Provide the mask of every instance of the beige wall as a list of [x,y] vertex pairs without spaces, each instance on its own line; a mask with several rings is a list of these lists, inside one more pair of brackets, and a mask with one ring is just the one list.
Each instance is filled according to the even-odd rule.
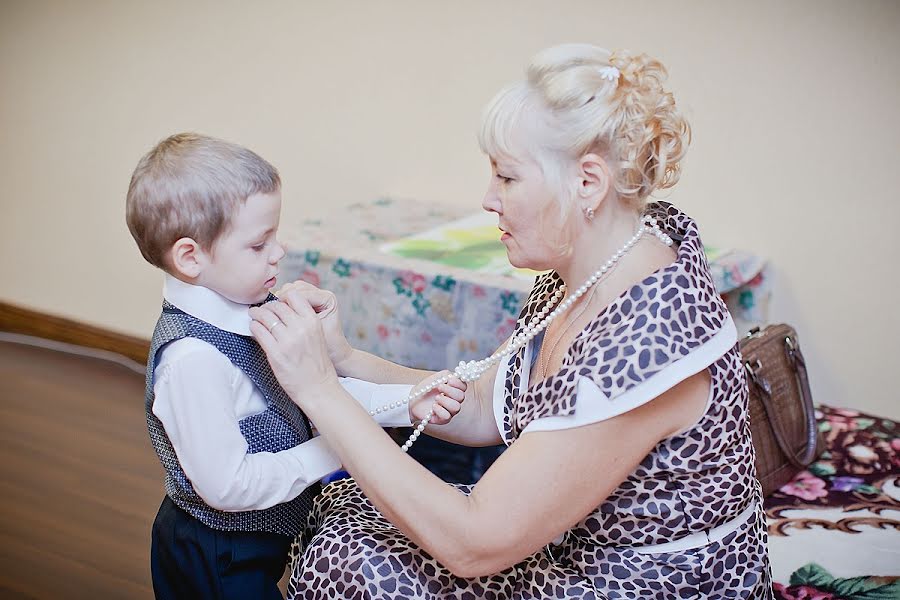
[[478,207],[488,170],[473,138],[481,107],[501,85],[519,76],[529,57],[542,47],[565,41],[592,41],[608,47],[642,50],[660,57],[671,69],[671,86],[693,122],[695,139],[682,182],[670,198],[699,219],[708,243],[748,248],[769,256],[779,272],[773,317],[797,325],[810,361],[816,400],[900,417],[895,390],[900,322],[895,304],[900,295],[895,260],[898,215],[896,185],[900,139],[900,3],[811,1],[738,3],[704,2],[350,2],[40,2],[0,1],[0,203],[0,299],[143,336],[149,336],[158,308],[160,275],[143,263],[123,224],[123,198],[130,172],[139,156],[156,140],[178,130],[200,130],[249,145],[274,162],[285,178],[285,222],[384,194]]

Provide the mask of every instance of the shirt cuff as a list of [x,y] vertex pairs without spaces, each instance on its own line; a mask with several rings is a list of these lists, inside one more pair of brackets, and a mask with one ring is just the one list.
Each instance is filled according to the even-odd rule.
[[398,407],[384,411],[374,416],[375,421],[384,427],[408,427],[412,425],[409,415],[409,404],[403,401],[409,396],[413,386],[402,384],[383,384],[377,386],[372,396],[372,405],[370,411],[383,406],[388,406],[393,403],[399,403]]
[[366,411],[370,413],[381,407],[396,404],[400,404],[372,416],[381,427],[408,427],[412,425],[409,416],[408,404],[402,401],[408,397],[413,386],[404,384],[377,384],[353,378],[339,378],[340,383],[344,388]]
[[313,483],[338,470],[342,467],[341,461],[323,437],[315,437],[287,451],[298,464],[298,472],[303,472],[303,489]]

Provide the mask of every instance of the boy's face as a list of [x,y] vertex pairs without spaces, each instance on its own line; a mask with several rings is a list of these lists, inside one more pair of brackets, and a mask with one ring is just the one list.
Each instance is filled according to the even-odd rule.
[[206,263],[196,283],[213,290],[232,301],[241,304],[252,304],[264,301],[274,286],[278,272],[278,263],[285,253],[283,246],[277,240],[277,232],[280,220],[281,192],[277,191],[270,194],[258,194],[250,196],[239,208],[226,231],[214,243],[210,253],[206,253]]

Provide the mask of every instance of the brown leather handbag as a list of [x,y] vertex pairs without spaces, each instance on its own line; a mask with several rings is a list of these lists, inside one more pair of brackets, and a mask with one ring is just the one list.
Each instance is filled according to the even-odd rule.
[[749,407],[751,434],[756,453],[756,470],[763,489],[763,495],[767,496],[788,482],[798,472],[804,469],[814,461],[824,446],[817,425],[809,384],[806,366],[795,330],[787,324],[770,325],[762,330],[755,328],[741,341],[740,346],[749,386]]

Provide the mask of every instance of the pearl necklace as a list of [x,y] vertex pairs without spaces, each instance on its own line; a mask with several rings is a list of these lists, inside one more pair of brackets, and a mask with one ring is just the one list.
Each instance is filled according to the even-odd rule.
[[[508,345],[491,356],[481,360],[461,361],[452,374],[439,377],[417,389],[413,389],[406,398],[377,408],[368,412],[372,416],[407,405],[439,386],[448,382],[453,375],[466,383],[476,380],[493,366],[508,356],[516,353],[542,331],[557,317],[564,312],[591,288],[599,280],[648,232],[656,237],[667,246],[672,246],[673,240],[661,229],[655,217],[644,216],[635,234],[574,292],[560,304],[553,308],[565,293],[565,285],[561,286],[543,307],[520,332],[511,339]],[[406,453],[434,416],[434,405],[425,417],[419,422],[408,439],[401,448]]]
[[596,286],[592,286],[591,290],[579,311],[564,328],[559,334],[556,340],[549,347],[549,351],[546,351],[549,342],[549,338],[546,334],[549,330],[549,324],[545,332],[545,336],[544,341],[541,345],[538,358],[539,369],[539,379],[545,379],[547,375],[552,357],[554,352],[566,333],[585,312],[590,304],[594,294],[598,288]]

